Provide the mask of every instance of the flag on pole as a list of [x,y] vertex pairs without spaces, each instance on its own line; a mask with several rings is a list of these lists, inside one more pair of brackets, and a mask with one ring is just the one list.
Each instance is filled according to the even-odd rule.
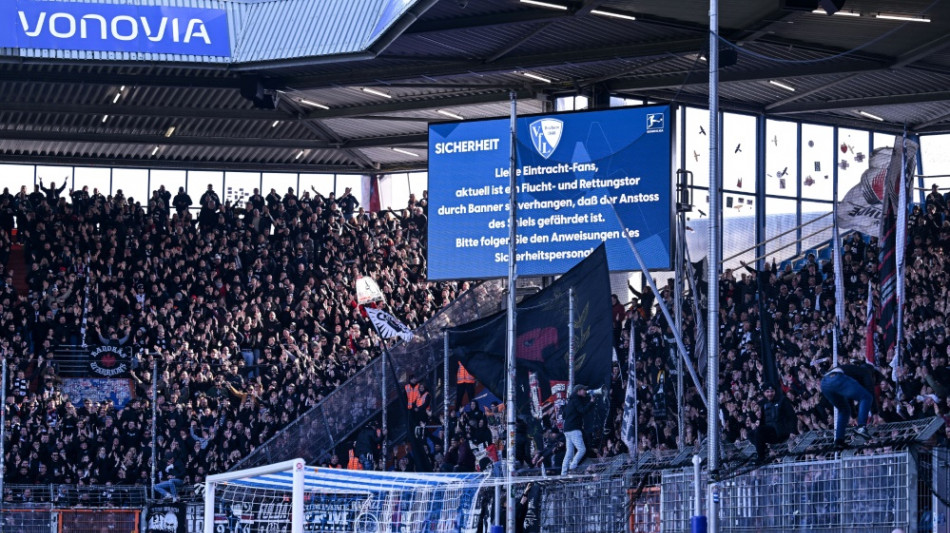
[[408,342],[413,338],[413,334],[410,328],[392,315],[382,310],[370,307],[363,308],[370,319],[374,327],[383,339],[388,339],[396,337],[400,338]]
[[696,270],[693,264],[689,259],[689,253],[687,247],[687,257],[686,268],[691,290],[694,319],[695,336],[693,349],[690,355],[696,360],[701,374],[705,373],[706,365],[706,328],[700,304],[701,295],[698,283],[696,277]]
[[622,421],[621,436],[621,440],[626,446],[632,457],[636,452],[637,439],[636,432],[637,421],[636,366],[636,346],[637,340],[635,328],[635,320],[631,318],[630,334],[628,354],[628,373]]
[[837,194],[835,191],[835,197],[833,221],[833,263],[835,287],[835,315],[833,357],[835,364],[839,361],[838,353],[841,328],[845,320],[845,294],[844,283],[843,262],[841,246],[841,237],[839,231],[839,226],[837,212]]
[[901,168],[898,195],[896,248],[896,269],[897,273],[896,294],[897,300],[896,307],[896,339],[894,353],[890,363],[892,370],[892,376],[896,384],[896,369],[900,365],[903,334],[904,277],[905,252],[906,247],[907,211],[909,187],[916,162],[917,144],[907,140],[906,134],[898,139],[901,144]]
[[880,230],[880,245],[878,271],[880,287],[880,302],[877,312],[877,321],[882,330],[880,354],[885,357],[896,357],[899,325],[898,320],[898,295],[903,293],[902,288],[898,288],[898,259],[903,257],[904,238],[906,227],[906,213],[900,213],[900,197],[907,194],[901,190],[907,186],[905,175],[912,174],[916,159],[916,144],[897,137],[894,150],[899,157],[892,157],[886,173],[883,215]]
[[874,338],[876,330],[876,315],[874,309],[872,281],[869,279],[868,283],[867,294],[868,299],[867,303],[866,320],[866,325],[865,358],[868,363],[874,364],[876,359],[875,354],[875,345]]

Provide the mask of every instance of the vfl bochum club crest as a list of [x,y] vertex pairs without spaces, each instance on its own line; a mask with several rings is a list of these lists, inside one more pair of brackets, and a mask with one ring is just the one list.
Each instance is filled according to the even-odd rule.
[[557,147],[561,138],[563,130],[563,121],[552,118],[544,118],[532,122],[529,127],[531,139],[535,149],[540,155],[546,159],[550,157]]

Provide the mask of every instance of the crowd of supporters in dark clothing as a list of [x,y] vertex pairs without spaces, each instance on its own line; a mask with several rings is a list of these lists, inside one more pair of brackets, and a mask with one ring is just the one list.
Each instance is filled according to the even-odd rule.
[[[833,406],[821,395],[820,380],[833,367],[833,329],[836,321],[834,268],[832,259],[821,261],[809,253],[801,265],[786,264],[782,269],[772,260],[759,272],[751,264],[725,271],[719,281],[720,355],[719,401],[723,414],[723,439],[732,442],[748,440],[760,422],[757,404],[763,399],[762,390],[769,382],[763,364],[760,330],[764,313],[771,323],[770,338],[778,375],[777,391],[787,396],[798,416],[794,433],[831,428]],[[937,415],[950,419],[950,247],[950,216],[946,198],[934,187],[923,205],[914,205],[908,219],[903,343],[898,361],[892,366],[895,352],[880,353],[881,327],[874,329],[873,356],[881,381],[872,423],[900,421]],[[627,354],[630,324],[635,325],[640,422],[639,443],[640,449],[677,449],[675,361],[670,355],[671,331],[662,316],[652,308],[653,295],[648,289],[627,308],[615,304],[615,330],[621,338],[617,353]],[[879,240],[855,232],[842,237],[845,304],[839,346],[839,362],[865,362],[869,289],[876,307],[880,302],[878,278]],[[706,411],[687,374],[682,445],[697,445],[706,432]],[[614,421],[609,431],[614,436],[620,429],[622,398],[619,372],[615,372]],[[691,305],[683,308],[685,318],[684,337],[692,345],[696,324]],[[660,289],[661,296],[673,310],[672,283]],[[609,438],[603,454],[623,445]],[[757,276],[766,277],[761,293]]]
[[[4,458],[8,483],[150,484],[152,390],[157,385],[157,462],[189,484],[231,467],[377,356],[379,342],[355,302],[354,279],[367,275],[377,280],[392,312],[411,327],[419,325],[467,288],[467,284],[426,281],[426,195],[411,197],[405,210],[366,213],[349,191],[339,197],[290,191],[255,194],[239,205],[223,202],[211,185],[195,203],[182,189],[175,195],[161,187],[145,200],[78,190],[67,193],[54,185],[0,195],[0,349],[9,369]],[[761,273],[750,266],[725,272],[719,281],[721,348],[720,395],[726,440],[747,440],[757,423],[755,406],[764,382],[759,333],[761,313],[768,313],[781,388],[798,413],[798,432],[831,426],[831,408],[818,389],[821,376],[830,369],[835,304],[832,264],[809,257],[799,269],[769,263]],[[889,365],[894,353],[875,354],[885,378],[877,420],[891,421],[950,413],[950,365],[947,339],[950,326],[950,228],[946,200],[929,198],[923,209],[915,206],[908,231],[905,330],[906,345],[894,382]],[[610,392],[608,418],[604,430],[587,430],[588,456],[611,456],[627,451],[619,437],[631,326],[635,335],[641,449],[674,449],[678,441],[670,327],[655,308],[657,296],[646,288],[630,303],[612,301],[617,355]],[[86,343],[128,347],[137,397],[123,408],[90,402],[77,405],[62,392],[53,353],[57,346]],[[433,437],[427,456],[434,469],[483,469],[502,453],[502,406],[479,406],[467,393],[450,417],[452,437],[448,451]],[[852,233],[843,240],[847,319],[842,328],[841,353],[843,358],[864,359],[867,291],[876,291],[877,242]],[[332,454],[329,467],[415,469],[403,454],[387,463],[378,456],[384,436],[375,426],[357,432],[348,457]],[[557,467],[563,452],[563,436],[550,426],[541,440],[517,452],[523,465]],[[705,412],[697,391],[686,378],[683,445],[697,444],[705,430]],[[24,246],[29,293],[17,293],[8,261],[13,242]],[[691,306],[684,306],[684,338],[692,349],[697,325]],[[423,401],[426,422],[441,426],[440,414]],[[672,282],[657,295],[673,308]],[[768,276],[762,302],[755,276]]]
[[[458,294],[456,283],[427,283],[425,276],[426,195],[411,197],[405,210],[368,213],[348,190],[339,197],[291,191],[252,195],[239,205],[223,202],[211,185],[195,203],[182,189],[174,196],[162,186],[147,199],[126,198],[119,189],[110,197],[85,188],[67,193],[54,185],[0,195],[0,309],[0,349],[9,369],[4,460],[9,484],[149,484],[150,478],[152,387],[157,384],[159,482],[172,472],[187,484],[230,467],[363,367],[378,351],[379,342],[356,305],[355,278],[369,275],[379,283],[391,311],[411,326],[419,325]],[[75,405],[63,392],[53,355],[57,345],[121,345],[129,350],[136,397],[123,408],[89,401]],[[29,293],[15,291],[13,273],[7,266],[13,240],[24,247]],[[166,456],[175,467],[164,470]]]

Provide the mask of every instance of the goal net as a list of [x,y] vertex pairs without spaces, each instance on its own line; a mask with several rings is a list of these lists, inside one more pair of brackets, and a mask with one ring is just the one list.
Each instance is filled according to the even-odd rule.
[[309,467],[300,458],[289,461],[233,472],[208,476],[205,485],[205,533],[291,533],[316,532],[391,533],[440,532],[474,531],[479,503],[478,494],[487,476],[480,473],[449,473],[427,474],[363,471]]

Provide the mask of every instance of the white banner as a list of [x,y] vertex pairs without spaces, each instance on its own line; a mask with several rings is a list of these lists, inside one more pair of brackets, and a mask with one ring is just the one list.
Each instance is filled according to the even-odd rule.
[[385,299],[378,285],[373,278],[365,277],[361,277],[356,280],[357,301],[359,305],[365,305],[365,304],[377,301],[384,301]]

